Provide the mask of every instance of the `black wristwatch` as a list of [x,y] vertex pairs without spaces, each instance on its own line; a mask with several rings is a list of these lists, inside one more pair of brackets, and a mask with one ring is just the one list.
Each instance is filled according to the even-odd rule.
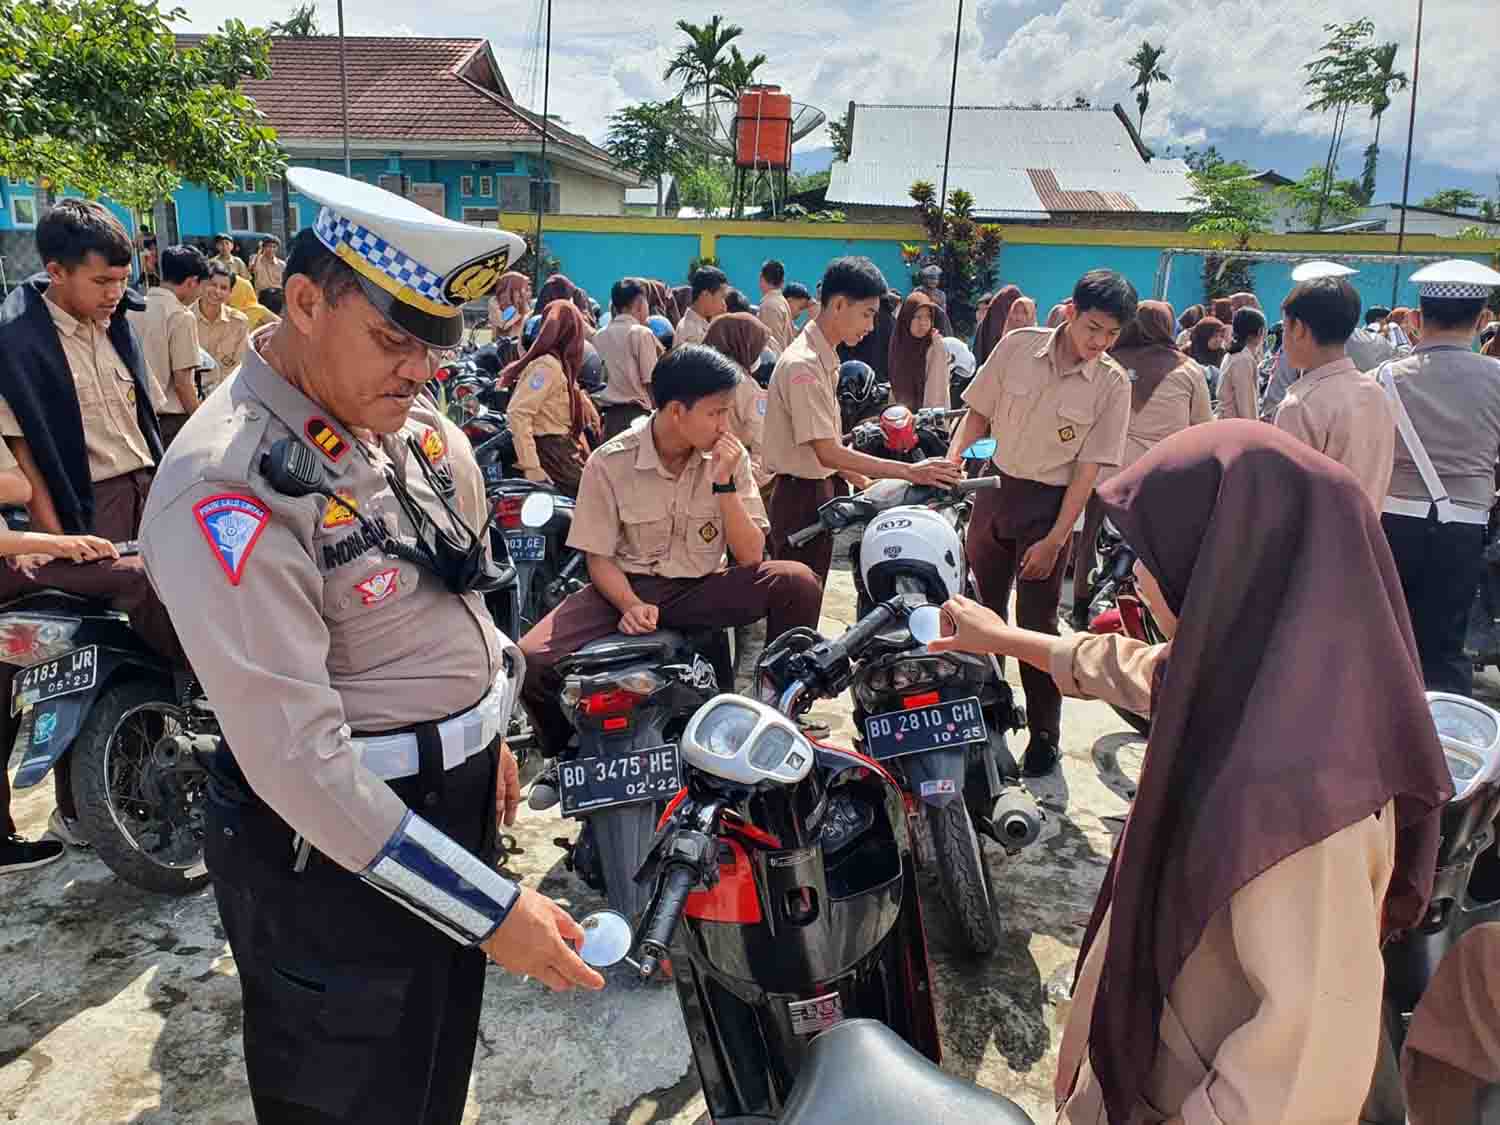
[[722,484],[715,482],[711,485],[713,494],[737,493],[737,484],[732,477],[729,482]]

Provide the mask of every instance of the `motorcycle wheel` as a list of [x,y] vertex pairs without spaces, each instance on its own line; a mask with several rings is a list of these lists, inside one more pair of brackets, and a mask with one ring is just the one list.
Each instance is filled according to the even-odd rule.
[[1111,704],[1112,710],[1138,733],[1144,736],[1149,736],[1150,728],[1150,719],[1115,705]]
[[982,845],[963,800],[953,800],[943,807],[931,805],[924,806],[936,859],[943,895],[970,951],[977,954],[990,954],[999,942],[999,929],[995,914],[990,874],[984,857]]
[[83,832],[101,860],[120,878],[147,891],[176,895],[191,893],[209,881],[203,857],[203,802],[208,777],[200,770],[176,770],[160,758],[156,747],[164,737],[185,732],[184,713],[171,702],[170,686],[149,680],[131,679],[111,684],[100,694],[71,749],[73,793]]

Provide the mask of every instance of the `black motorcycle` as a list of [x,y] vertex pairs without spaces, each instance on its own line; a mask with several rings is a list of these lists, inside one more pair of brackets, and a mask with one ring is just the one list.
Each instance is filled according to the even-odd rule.
[[953,419],[961,416],[967,411],[927,408],[914,412],[902,405],[898,404],[883,409],[878,418],[859,423],[846,435],[845,443],[856,451],[885,459],[916,463],[928,458],[945,456],[950,438],[948,423]]
[[[1088,608],[1089,632],[1095,634],[1120,634],[1150,644],[1164,643],[1166,638],[1137,592],[1134,571],[1136,554],[1107,518],[1102,524],[1097,542],[1100,564],[1092,576],[1090,604]],[[1135,730],[1142,735],[1150,734],[1150,719],[1111,703],[1111,708]]]

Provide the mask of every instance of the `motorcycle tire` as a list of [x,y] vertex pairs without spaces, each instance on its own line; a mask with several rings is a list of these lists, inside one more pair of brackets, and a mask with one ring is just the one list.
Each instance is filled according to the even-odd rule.
[[207,884],[209,877],[199,852],[199,862],[186,867],[164,867],[139,850],[122,831],[109,804],[106,777],[109,746],[126,714],[146,704],[175,704],[170,685],[149,679],[132,678],[111,683],[96,699],[71,748],[72,789],[83,834],[101,860],[118,877],[135,886],[152,892],[180,896],[194,892]]
[[1149,736],[1150,730],[1150,719],[1115,705],[1111,704],[1112,710],[1139,734],[1143,736]]
[[1000,935],[994,905],[990,873],[984,858],[982,842],[974,827],[967,808],[962,800],[954,800],[942,807],[931,805],[924,806],[933,846],[943,896],[959,928],[965,945],[973,953],[983,955],[992,953],[998,945]]

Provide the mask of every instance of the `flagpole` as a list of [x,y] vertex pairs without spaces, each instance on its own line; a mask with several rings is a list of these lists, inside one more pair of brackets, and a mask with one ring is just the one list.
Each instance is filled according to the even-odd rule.
[[[1408,133],[1408,139],[1403,178],[1403,188],[1396,254],[1400,255],[1403,251],[1413,147],[1420,63],[1420,52],[1423,18],[1424,0],[1417,0],[1417,18]],[[1401,269],[1399,260],[1395,263],[1391,303],[1392,308],[1397,306]]]
[[939,240],[942,236],[944,219],[946,213],[949,166],[956,96],[956,85],[959,61],[963,6],[963,0],[958,0],[957,17],[955,27],[955,42],[947,121],[947,129],[943,167],[941,193],[938,200],[939,222]]
[[548,184],[546,163],[550,101],[550,49],[552,22],[552,0],[544,0],[546,7],[546,23],[544,57],[544,94],[540,156],[540,190],[538,194],[535,244],[533,256],[533,290],[539,293],[541,285],[543,220],[550,193]]

